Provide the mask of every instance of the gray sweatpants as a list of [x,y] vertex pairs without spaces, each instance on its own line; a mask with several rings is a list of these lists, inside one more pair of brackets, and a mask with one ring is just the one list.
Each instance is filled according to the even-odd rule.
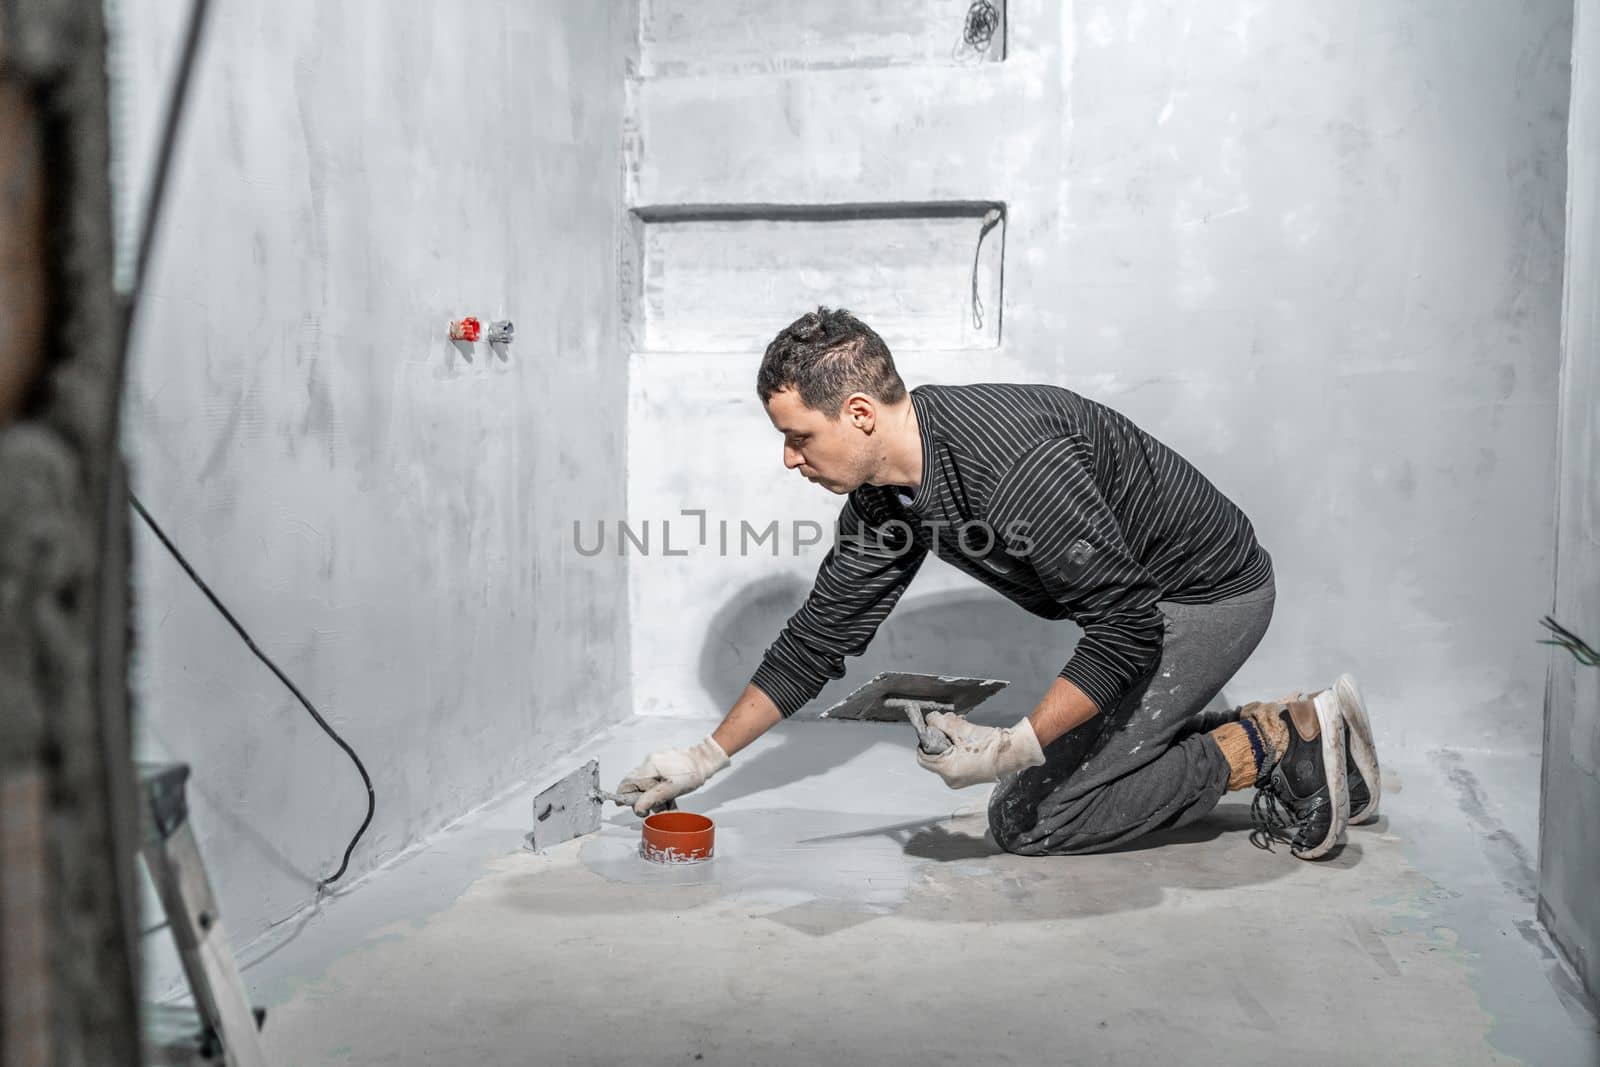
[[1108,714],[1100,714],[1045,747],[1046,762],[998,785],[989,802],[989,823],[994,838],[1006,851],[1026,855],[1087,853],[1115,847],[1154,830],[1184,825],[1211,810],[1226,790],[1230,769],[1213,739],[1199,730],[1206,725],[1198,715],[1254,651],[1271,621],[1276,587],[1270,582],[1239,597],[1211,604],[1158,603],[1166,621],[1159,664]]

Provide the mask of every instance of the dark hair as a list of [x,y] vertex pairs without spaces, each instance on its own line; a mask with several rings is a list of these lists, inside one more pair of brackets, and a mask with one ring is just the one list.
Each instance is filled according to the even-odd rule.
[[815,312],[805,314],[781,331],[767,347],[757,378],[757,391],[764,405],[777,392],[793,386],[807,406],[836,419],[844,402],[853,393],[862,392],[884,403],[899,403],[907,394],[887,346],[873,330],[845,310],[820,307]]

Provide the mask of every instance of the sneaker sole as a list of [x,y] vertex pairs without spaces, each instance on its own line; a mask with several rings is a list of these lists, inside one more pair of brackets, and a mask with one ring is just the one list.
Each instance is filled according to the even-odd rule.
[[1339,701],[1331,691],[1317,695],[1314,702],[1318,719],[1323,763],[1334,813],[1328,832],[1324,839],[1309,848],[1293,852],[1296,857],[1308,860],[1318,859],[1337,847],[1343,838],[1349,819],[1349,809],[1344,722]]
[[1344,674],[1335,683],[1334,692],[1344,720],[1348,724],[1350,733],[1350,754],[1367,786],[1370,798],[1365,807],[1350,814],[1349,821],[1352,826],[1374,821],[1378,816],[1381,791],[1381,776],[1370,721],[1360,689],[1355,679],[1350,674]]

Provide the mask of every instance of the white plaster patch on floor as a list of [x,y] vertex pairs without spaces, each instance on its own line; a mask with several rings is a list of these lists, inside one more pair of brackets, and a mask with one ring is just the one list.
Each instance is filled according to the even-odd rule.
[[609,825],[579,846],[582,865],[609,881],[648,889],[659,886],[706,886],[722,897],[746,903],[822,899],[847,902],[871,910],[888,910],[905,903],[918,863],[908,859],[906,842],[916,832],[938,825],[942,816],[917,821],[803,809],[760,809],[730,812],[717,822],[717,856],[709,862],[666,868],[638,856],[638,825]]

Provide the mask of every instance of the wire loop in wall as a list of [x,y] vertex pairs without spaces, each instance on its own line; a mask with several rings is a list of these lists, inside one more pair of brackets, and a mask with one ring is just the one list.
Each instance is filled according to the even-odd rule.
[[963,34],[963,40],[968,47],[980,52],[985,51],[992,42],[999,26],[1000,16],[995,4],[990,0],[975,0],[970,6],[966,16]]

